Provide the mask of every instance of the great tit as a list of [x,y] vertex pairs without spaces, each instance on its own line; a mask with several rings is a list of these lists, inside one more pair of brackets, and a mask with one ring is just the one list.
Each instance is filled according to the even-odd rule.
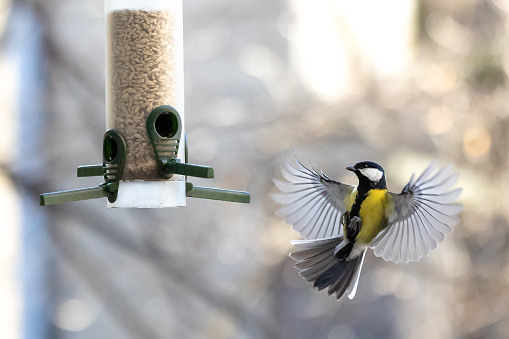
[[332,179],[322,172],[318,173],[313,167],[309,169],[297,159],[295,165],[286,160],[280,169],[285,180],[273,180],[281,192],[273,195],[275,201],[285,206],[278,210],[277,214],[285,219],[305,239],[291,242],[299,249],[289,254],[296,262],[295,266],[299,271],[300,276],[320,290],[328,288],[328,295],[334,294],[338,301],[346,292],[350,300],[355,296],[362,266],[367,248],[372,248],[376,256],[396,263],[414,261],[418,261],[436,247],[460,220],[454,216],[462,210],[462,205],[454,202],[461,192],[461,188],[453,188],[459,176],[451,167],[437,168],[437,162],[431,163],[415,181],[413,175],[400,194],[388,192],[385,173],[382,167],[374,162],[364,161],[346,169],[355,173],[359,182],[357,186],[347,185]]

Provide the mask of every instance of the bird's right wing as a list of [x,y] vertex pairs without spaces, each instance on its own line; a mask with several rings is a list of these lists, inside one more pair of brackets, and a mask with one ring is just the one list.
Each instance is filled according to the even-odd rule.
[[318,239],[342,235],[341,218],[346,203],[355,187],[341,183],[330,178],[322,172],[319,173],[313,169],[308,169],[296,158],[295,166],[285,159],[285,163],[280,168],[285,181],[274,179],[274,183],[282,193],[273,194],[272,198],[279,204],[286,205],[277,211],[278,215],[284,218],[287,223],[293,226],[294,230],[298,231],[301,236],[307,239]]
[[454,202],[461,192],[461,188],[453,188],[458,178],[458,174],[449,167],[436,170],[436,163],[432,163],[414,182],[413,176],[400,194],[389,193],[390,209],[392,210],[388,214],[388,226],[371,242],[370,247],[374,249],[374,254],[388,261],[392,261],[396,263],[402,262],[417,261],[422,257],[427,256],[432,249],[436,248],[438,243],[444,240],[446,234],[452,231],[452,227],[460,221],[454,216],[462,210],[462,205]]

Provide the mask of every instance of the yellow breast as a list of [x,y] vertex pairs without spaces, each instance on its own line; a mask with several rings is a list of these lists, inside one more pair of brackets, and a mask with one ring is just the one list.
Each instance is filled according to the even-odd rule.
[[366,244],[370,243],[373,239],[386,225],[387,221],[385,213],[388,202],[387,194],[388,190],[373,189],[369,191],[367,196],[361,205],[359,215],[362,221],[362,225],[360,233],[356,237],[357,242]]

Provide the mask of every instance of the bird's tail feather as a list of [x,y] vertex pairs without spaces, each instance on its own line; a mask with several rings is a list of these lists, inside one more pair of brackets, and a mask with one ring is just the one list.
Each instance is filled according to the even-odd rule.
[[295,267],[300,270],[299,275],[309,282],[313,282],[315,287],[321,290],[328,287],[328,295],[335,294],[338,301],[346,291],[348,296],[351,300],[355,296],[361,269],[364,260],[365,250],[357,257],[349,261],[335,257],[334,252],[335,248],[343,241],[343,236],[324,239],[292,241],[292,243],[300,249],[291,253],[290,257],[297,261]]

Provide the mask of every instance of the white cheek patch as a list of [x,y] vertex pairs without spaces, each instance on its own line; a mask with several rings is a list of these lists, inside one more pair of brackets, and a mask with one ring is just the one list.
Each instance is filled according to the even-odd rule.
[[370,181],[377,182],[382,178],[383,174],[383,172],[375,168],[364,168],[359,170],[363,176],[364,176],[370,180]]

